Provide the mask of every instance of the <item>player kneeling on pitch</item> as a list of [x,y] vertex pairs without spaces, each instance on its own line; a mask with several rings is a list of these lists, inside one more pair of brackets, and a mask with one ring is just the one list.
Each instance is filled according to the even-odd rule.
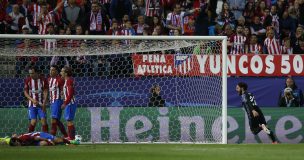
[[262,112],[258,106],[253,95],[247,91],[248,86],[246,83],[242,82],[241,82],[236,86],[236,90],[242,98],[242,105],[245,109],[246,110],[249,121],[250,128],[253,134],[256,135],[262,130],[266,132],[269,137],[271,138],[272,142],[273,143],[277,143],[277,142],[273,133],[268,127],[267,129],[267,124],[264,116]]
[[71,140],[67,140],[67,139],[54,136],[48,133],[42,132],[34,132],[30,133],[22,134],[18,136],[15,134],[11,137],[8,144],[11,146],[49,146],[61,144],[77,144],[81,143],[79,141]]

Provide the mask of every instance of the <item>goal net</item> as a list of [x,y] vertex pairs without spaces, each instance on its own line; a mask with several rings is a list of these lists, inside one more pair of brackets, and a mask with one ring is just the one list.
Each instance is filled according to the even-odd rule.
[[[28,69],[32,66],[38,66],[41,76],[48,77],[51,65],[56,65],[60,67],[69,66],[73,69],[73,76],[75,83],[77,110],[74,122],[77,135],[81,135],[84,142],[100,143],[107,142],[155,142],[168,143],[172,142],[195,143],[227,143],[227,126],[226,69],[226,41],[225,37],[180,37],[102,36],[22,35],[1,35],[0,42],[0,116],[0,137],[8,136],[14,133],[25,133],[29,124],[28,117],[28,102],[23,93],[24,87],[24,80],[28,75]],[[50,108],[47,108],[48,123],[50,127]],[[41,125],[37,122],[36,131],[41,131]],[[56,136],[61,136],[58,130]],[[63,117],[62,122],[67,125]]]

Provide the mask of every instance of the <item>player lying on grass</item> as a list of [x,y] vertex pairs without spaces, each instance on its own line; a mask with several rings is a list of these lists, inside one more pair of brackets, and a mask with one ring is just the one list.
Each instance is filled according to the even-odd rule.
[[246,111],[248,117],[250,128],[253,134],[256,135],[262,130],[266,132],[269,137],[271,138],[272,142],[272,143],[276,144],[277,142],[273,133],[268,127],[267,129],[267,124],[264,116],[262,112],[258,106],[253,95],[247,91],[248,85],[245,83],[241,82],[236,86],[236,90],[242,98],[242,105]]
[[19,136],[15,134],[11,137],[8,143],[11,146],[49,146],[61,144],[78,144],[81,142],[73,140],[68,140],[64,138],[56,137],[48,133],[42,132],[33,132],[31,133],[27,133],[19,135]]

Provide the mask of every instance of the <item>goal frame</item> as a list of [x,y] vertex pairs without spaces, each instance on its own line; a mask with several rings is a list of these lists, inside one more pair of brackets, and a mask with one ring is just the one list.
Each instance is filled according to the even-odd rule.
[[87,40],[91,39],[100,40],[216,40],[221,41],[222,45],[222,70],[221,74],[222,80],[222,144],[227,144],[227,89],[227,71],[228,73],[227,64],[227,37],[225,36],[120,36],[98,35],[41,35],[25,34],[27,35],[21,34],[1,34],[1,39],[19,39],[17,38],[26,39],[78,39]]

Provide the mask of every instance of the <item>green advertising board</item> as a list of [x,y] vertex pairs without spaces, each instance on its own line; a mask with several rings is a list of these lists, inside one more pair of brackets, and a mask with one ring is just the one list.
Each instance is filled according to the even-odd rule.
[[[102,107],[89,107],[87,108],[78,108],[75,120],[77,130],[77,134],[82,135],[84,141],[103,142],[145,142],[149,141],[160,142],[178,142],[182,141],[193,142],[220,142],[221,113],[215,110],[205,109],[201,107],[186,107],[180,108],[176,107],[162,108],[136,107],[110,107],[106,108]],[[303,126],[304,122],[304,115],[303,108],[262,108],[269,126],[274,132],[281,143],[304,143],[304,130]],[[261,132],[258,136],[254,136],[250,131],[248,125],[248,121],[242,108],[228,108],[228,143],[271,143],[267,135]],[[0,135],[1,137],[15,133],[23,133],[27,131],[28,121],[26,108],[0,108]],[[40,125],[38,125],[35,130],[40,131]]]

